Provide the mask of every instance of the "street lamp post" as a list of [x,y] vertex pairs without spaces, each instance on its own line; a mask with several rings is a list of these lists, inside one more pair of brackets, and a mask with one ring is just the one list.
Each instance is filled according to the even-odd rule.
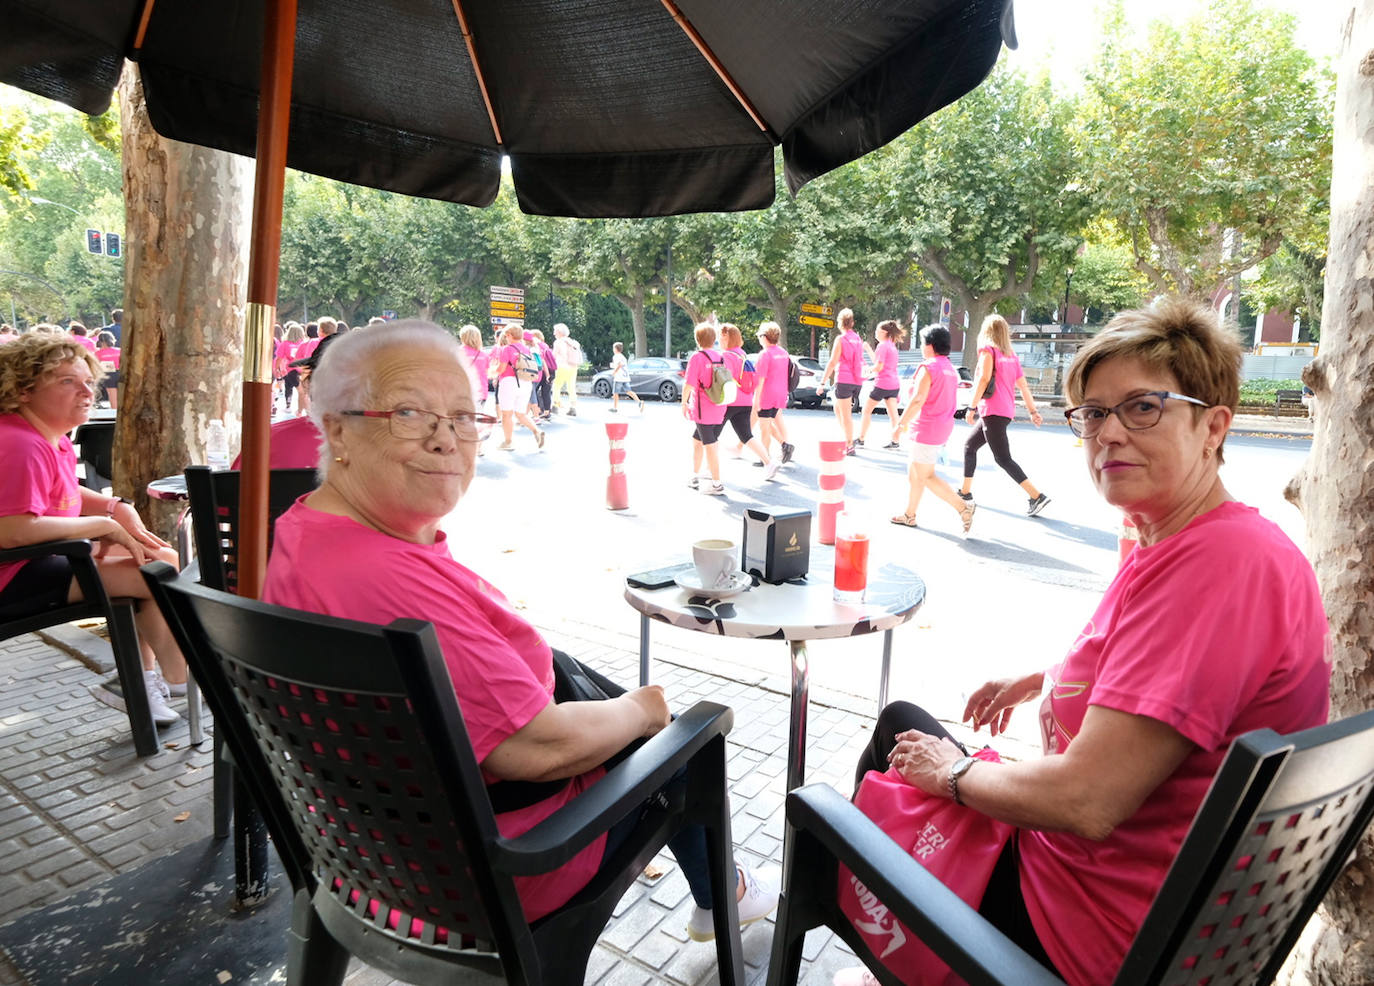
[[1069,323],[1069,315],[1068,310],[1070,290],[1072,277],[1075,269],[1071,266],[1066,269],[1066,285],[1062,316],[1061,320],[1064,330],[1067,331]]

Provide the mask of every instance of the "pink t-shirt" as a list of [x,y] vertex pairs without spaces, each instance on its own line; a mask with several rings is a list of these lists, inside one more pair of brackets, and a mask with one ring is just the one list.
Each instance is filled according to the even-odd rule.
[[107,347],[95,351],[96,358],[106,372],[113,372],[119,369],[121,354],[121,350],[117,347]]
[[884,341],[877,346],[875,352],[875,364],[881,364],[882,369],[877,373],[874,383],[875,388],[888,390],[897,389],[899,385],[899,379],[897,371],[899,358],[897,347],[890,341]]
[[[434,545],[413,544],[367,528],[349,518],[323,513],[307,506],[301,499],[277,521],[263,592],[264,601],[313,612],[381,624],[408,617],[433,622],[475,755],[479,762],[551,703],[554,684],[551,649],[534,627],[517,614],[500,592],[453,559],[442,531]],[[604,855],[605,839],[602,835],[565,865],[549,874],[514,879],[527,918],[532,921],[556,909],[590,881]],[[599,767],[573,778],[560,792],[529,807],[495,816],[502,836],[516,837],[543,821],[605,775]]]
[[1228,502],[1197,518],[1176,535],[1130,554],[1063,663],[1046,673],[1047,693],[1040,712],[1046,755],[1062,754],[1077,733],[1091,704],[1162,721],[1198,746],[1176,771],[1149,795],[1138,811],[1099,843],[1064,832],[1020,830],[1021,884],[1035,929],[1050,958],[1072,986],[1097,986],[1112,980],[1165,875],[1232,739],[1261,726],[1285,733],[1326,723],[1331,668],[1326,650],[1327,623],[1311,564],[1277,526],[1243,503]]
[[474,395],[475,399],[480,403],[487,389],[486,385],[488,369],[491,357],[488,353],[479,348],[463,345],[462,350],[470,362],[477,381],[480,381],[480,386]]
[[938,355],[923,362],[916,375],[916,386],[919,387],[922,373],[931,379],[926,398],[916,419],[910,427],[910,434],[914,442],[927,445],[943,445],[948,439],[953,430],[958,380],[957,373],[947,356]]
[[836,382],[842,384],[861,384],[863,377],[863,344],[858,334],[851,329],[843,333],[836,343],[840,350],[840,356],[836,372]]
[[[269,468],[318,468],[320,448],[322,438],[311,417],[295,417],[276,422],[271,425],[269,435]],[[231,469],[241,469],[241,454],[232,461]]]
[[493,350],[492,357],[500,363],[500,369],[498,373],[498,380],[510,377],[516,377],[515,365],[521,355],[530,355],[530,350],[521,343],[512,343]]
[[718,405],[711,402],[706,395],[706,390],[711,384],[714,365],[722,363],[726,357],[720,354],[709,354],[703,350],[699,350],[689,359],[684,383],[695,388],[690,402],[691,420],[700,424],[721,424],[724,420],[726,412],[726,405]]
[[790,367],[790,359],[787,353],[780,345],[772,344],[765,347],[754,359],[758,380],[755,390],[759,392],[759,407],[763,409],[786,408],[789,400],[788,380]]
[[96,347],[95,341],[87,336],[82,336],[73,334],[69,334],[69,338],[73,340],[90,352],[94,354]]
[[1014,418],[1015,414],[1014,394],[1016,382],[1024,376],[1018,357],[1014,354],[1008,355],[1003,353],[995,347],[988,346],[979,351],[993,354],[995,370],[995,386],[993,395],[980,403],[980,414]]
[[[27,514],[35,516],[80,516],[82,500],[76,473],[76,457],[71,441],[63,434],[55,448],[19,413],[0,414],[0,484],[0,517]],[[0,589],[4,588],[26,562],[0,563]]]
[[308,338],[300,343],[299,342],[295,358],[298,359],[303,359],[312,355],[318,347],[320,342],[320,338]]
[[746,391],[743,370],[745,360],[749,358],[742,347],[723,351],[721,355],[725,358],[737,385],[737,396],[730,406],[752,406],[754,388],[757,384],[757,367],[750,383],[750,389]]
[[287,365],[296,358],[301,342],[282,339],[277,342],[274,352],[274,360],[275,364],[274,371],[279,377],[284,377],[295,369]]

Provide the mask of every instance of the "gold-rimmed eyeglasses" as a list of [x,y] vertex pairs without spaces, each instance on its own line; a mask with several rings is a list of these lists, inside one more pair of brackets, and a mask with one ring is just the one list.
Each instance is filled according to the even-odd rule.
[[1068,409],[1064,412],[1073,433],[1079,438],[1091,438],[1099,432],[1109,415],[1115,415],[1127,430],[1144,430],[1155,426],[1162,417],[1166,400],[1176,400],[1207,408],[1213,406],[1197,398],[1165,391],[1137,394],[1112,407],[1087,404]]
[[342,415],[387,419],[391,436],[401,439],[414,440],[426,440],[435,433],[441,421],[451,421],[454,433],[459,440],[474,442],[482,440],[499,419],[485,413],[461,411],[452,415],[442,415],[428,410],[406,407],[389,410],[347,410],[338,412]]

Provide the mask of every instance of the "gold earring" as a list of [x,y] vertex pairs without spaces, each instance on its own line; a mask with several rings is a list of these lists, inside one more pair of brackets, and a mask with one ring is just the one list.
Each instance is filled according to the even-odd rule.
[[1213,448],[1209,446],[1204,448],[1204,459],[1210,459],[1213,452]]
[[344,463],[344,458],[339,456],[334,457],[334,461],[338,463]]

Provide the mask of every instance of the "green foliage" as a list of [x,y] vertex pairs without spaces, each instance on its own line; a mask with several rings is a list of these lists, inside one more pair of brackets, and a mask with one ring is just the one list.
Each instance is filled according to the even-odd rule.
[[1241,381],[1239,404],[1243,406],[1273,406],[1277,390],[1302,390],[1303,384],[1301,380],[1285,380],[1256,379]]
[[1132,247],[1138,268],[1149,276],[1153,289],[1206,297],[1230,277],[1272,254],[1286,238],[1303,232],[1327,209],[1331,156],[1332,79],[1295,43],[1293,15],[1257,6],[1254,0],[1213,0],[1179,28],[1156,22],[1143,43],[1128,45],[1119,19],[1088,79],[1089,93],[1077,134],[1088,163],[1085,172],[1094,201]]

